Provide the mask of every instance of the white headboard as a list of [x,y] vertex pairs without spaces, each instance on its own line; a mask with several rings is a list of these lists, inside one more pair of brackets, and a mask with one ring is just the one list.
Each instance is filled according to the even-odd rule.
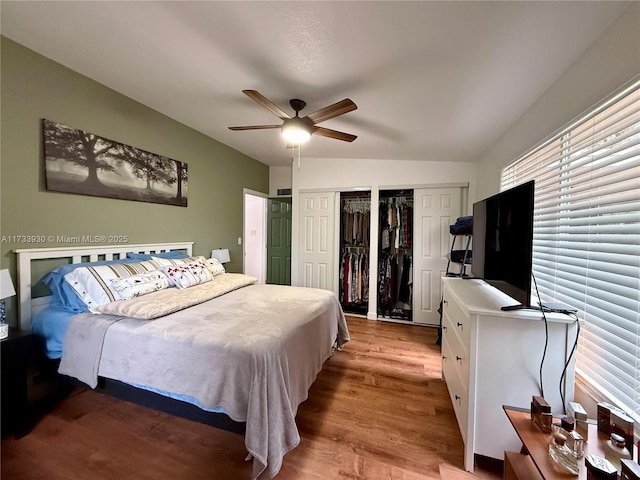
[[126,254],[131,252],[140,253],[158,253],[173,250],[184,250],[188,255],[192,255],[193,242],[176,242],[172,243],[143,244],[129,245],[112,245],[21,249],[14,250],[17,255],[17,272],[19,311],[19,329],[30,331],[32,315],[38,310],[44,308],[50,302],[50,297],[32,299],[32,275],[31,262],[35,260],[54,259],[70,259],[72,264],[89,261],[108,260],[113,260],[115,255],[119,258],[125,258]]

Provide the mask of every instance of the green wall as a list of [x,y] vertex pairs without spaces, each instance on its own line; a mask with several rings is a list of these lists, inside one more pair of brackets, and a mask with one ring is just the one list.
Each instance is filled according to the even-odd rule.
[[[170,241],[194,241],[194,254],[209,255],[212,248],[230,248],[231,261],[227,266],[230,271],[242,271],[242,247],[237,244],[237,238],[243,236],[243,188],[268,193],[269,173],[267,166],[178,122],[34,52],[4,37],[0,37],[1,55],[0,235],[4,240],[0,246],[0,268],[9,268],[16,283],[14,249],[51,246],[78,246],[64,243],[15,243],[11,237],[25,235],[63,236],[106,235],[126,235],[130,244]],[[51,192],[45,190],[42,126],[44,118],[188,163],[188,208]],[[7,302],[8,316],[11,323],[17,318],[15,297]]]

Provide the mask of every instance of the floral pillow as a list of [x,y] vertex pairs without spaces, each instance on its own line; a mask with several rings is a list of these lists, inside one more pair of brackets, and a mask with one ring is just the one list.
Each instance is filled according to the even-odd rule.
[[204,263],[207,268],[212,274],[214,276],[220,275],[226,272],[224,267],[222,263],[218,259],[214,258],[209,258],[204,261]]
[[193,262],[181,265],[172,265],[162,267],[170,282],[178,288],[181,289],[187,288],[213,280],[213,277],[211,273],[202,261]]
[[119,297],[120,300],[126,300],[151,293],[163,289],[169,288],[171,284],[164,272],[160,270],[155,270],[146,273],[138,274],[123,278],[117,279],[111,279],[111,287]]

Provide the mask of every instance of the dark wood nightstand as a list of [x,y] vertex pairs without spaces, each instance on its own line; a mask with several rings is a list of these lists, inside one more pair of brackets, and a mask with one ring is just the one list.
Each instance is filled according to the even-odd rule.
[[56,375],[50,361],[44,356],[40,337],[30,332],[10,328],[8,338],[0,340],[0,366],[1,400],[0,407],[1,413],[0,426],[2,435],[14,433],[19,437],[29,432],[37,416],[41,412],[45,400],[50,399],[53,393],[58,392],[58,383]]
[[0,340],[1,368],[1,374],[0,378],[1,386],[1,425],[2,435],[13,432],[19,435],[27,432],[30,423],[29,398],[29,371],[36,366],[36,336],[31,333],[10,328],[8,338]]

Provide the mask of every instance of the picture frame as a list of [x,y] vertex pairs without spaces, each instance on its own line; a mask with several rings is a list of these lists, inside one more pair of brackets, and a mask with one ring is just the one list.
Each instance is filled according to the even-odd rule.
[[46,190],[50,191],[187,207],[188,167],[186,163],[176,160],[59,123],[43,118],[43,130]]

